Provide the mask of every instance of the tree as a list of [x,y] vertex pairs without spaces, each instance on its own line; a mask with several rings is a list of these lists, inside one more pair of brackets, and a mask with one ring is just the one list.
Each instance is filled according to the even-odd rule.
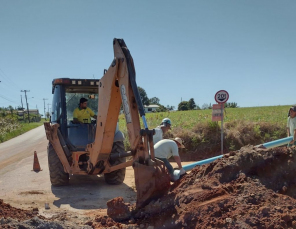
[[8,108],[11,114],[12,116],[13,114],[14,108],[10,105]]
[[164,106],[159,104],[159,108],[156,109],[156,112],[166,112],[167,110]]
[[149,101],[146,91],[142,88],[138,86],[138,89],[141,100],[143,105],[147,105],[148,106],[150,104]]
[[50,114],[49,112],[48,112],[46,112],[46,118],[48,118],[49,120]]
[[160,100],[159,98],[155,97],[151,98],[149,100],[150,105],[151,104],[159,104]]
[[187,101],[183,101],[179,103],[178,108],[179,111],[188,110],[189,110],[189,102]]
[[193,98],[191,98],[188,102],[188,106],[189,110],[192,110],[196,108],[196,106],[195,102]]
[[174,110],[176,108],[173,106],[167,105],[166,109],[170,111]]
[[238,108],[238,107],[237,103],[233,102],[229,102],[231,103],[225,103],[224,106],[226,108]]
[[202,108],[203,110],[208,109],[209,105],[205,103],[202,105]]

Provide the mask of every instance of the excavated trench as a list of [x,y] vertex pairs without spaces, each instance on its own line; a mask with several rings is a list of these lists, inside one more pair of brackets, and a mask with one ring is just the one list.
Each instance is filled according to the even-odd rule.
[[[106,228],[110,227],[119,228],[195,228],[296,228],[296,170],[296,147],[288,148],[284,147],[265,150],[250,146],[246,146],[237,151],[231,152],[223,157],[209,164],[196,167],[189,173],[173,184],[168,194],[151,202],[143,209],[137,211],[120,197],[109,201],[108,210],[109,216],[97,216],[86,224],[93,228]],[[3,213],[3,203],[0,202],[0,217],[6,217]],[[121,218],[111,212],[116,208]],[[11,218],[16,209],[11,209]]]

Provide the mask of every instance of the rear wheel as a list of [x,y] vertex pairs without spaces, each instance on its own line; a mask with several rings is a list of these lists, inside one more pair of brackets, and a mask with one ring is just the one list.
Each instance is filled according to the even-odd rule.
[[69,182],[69,174],[64,172],[64,168],[59,158],[52,145],[49,143],[47,150],[48,152],[48,163],[50,176],[51,184],[54,186],[58,186],[67,185]]
[[[123,182],[125,178],[126,168],[122,168],[122,169],[117,170],[110,173],[106,173],[104,174],[105,182],[112,185],[117,185],[123,183]],[[123,141],[113,142],[113,146],[111,154],[120,154],[125,152],[124,145]],[[115,165],[126,162],[126,158],[125,157],[123,158],[118,158],[115,160],[111,160],[109,161],[112,166]]]

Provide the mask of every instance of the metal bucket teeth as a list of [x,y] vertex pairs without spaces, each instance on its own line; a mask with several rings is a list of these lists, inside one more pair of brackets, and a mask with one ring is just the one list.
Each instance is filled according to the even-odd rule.
[[170,185],[170,177],[167,172],[163,163],[160,161],[153,162],[154,165],[145,165],[135,161],[133,165],[135,177],[135,181],[137,192],[137,199],[136,208],[141,208],[148,204],[151,200],[156,199],[162,196],[168,192]]

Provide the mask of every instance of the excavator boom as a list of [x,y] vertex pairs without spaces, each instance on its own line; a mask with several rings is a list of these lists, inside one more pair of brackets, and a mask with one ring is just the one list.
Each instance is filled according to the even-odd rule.
[[[69,181],[69,175],[76,174],[88,175],[89,174],[104,174],[106,182],[112,184],[118,184],[123,182],[125,174],[125,168],[133,165],[137,192],[137,208],[143,207],[150,200],[158,197],[167,191],[170,185],[170,179],[163,162],[154,157],[153,136],[155,130],[149,130],[145,117],[145,113],[138,90],[135,78],[136,76],[133,59],[123,39],[113,39],[114,58],[109,68],[100,80],[79,80],[64,78],[54,80],[53,85],[54,101],[60,101],[55,110],[56,120],[49,123],[44,123],[47,138],[49,142],[48,148],[50,177],[53,185],[66,185]],[[94,92],[98,92],[98,108],[96,125],[76,124],[71,123],[71,120],[67,120],[66,111],[66,103],[64,98],[65,90],[84,93],[85,89],[87,93]],[[118,118],[121,106],[123,107],[128,133],[128,137],[131,149],[130,153],[124,151],[123,138],[116,139],[115,135]],[[86,135],[92,140],[79,147],[83,143],[73,146],[72,141],[77,141]],[[124,162],[126,158],[120,159],[127,156],[133,156],[130,161]],[[141,119],[145,128],[141,128],[140,119]],[[86,129],[87,133],[77,131]],[[113,149],[119,150],[114,153]]]
[[[88,172],[91,173],[96,169],[96,165],[100,160],[105,160],[105,171],[113,171],[113,167],[108,165],[108,160],[112,147],[114,134],[121,105],[122,103],[125,116],[131,150],[133,158],[132,160],[116,167],[119,168],[132,165],[134,169],[135,181],[137,192],[137,207],[142,207],[150,200],[158,197],[167,191],[170,185],[170,179],[167,173],[163,162],[154,158],[153,138],[154,130],[149,130],[146,122],[144,109],[140,98],[135,79],[136,76],[133,59],[123,39],[113,39],[114,55],[114,59],[108,70],[99,82],[99,105],[97,121],[96,137],[94,142],[88,145],[86,150],[90,153],[88,164]],[[144,129],[141,130],[139,113],[144,123]]]

